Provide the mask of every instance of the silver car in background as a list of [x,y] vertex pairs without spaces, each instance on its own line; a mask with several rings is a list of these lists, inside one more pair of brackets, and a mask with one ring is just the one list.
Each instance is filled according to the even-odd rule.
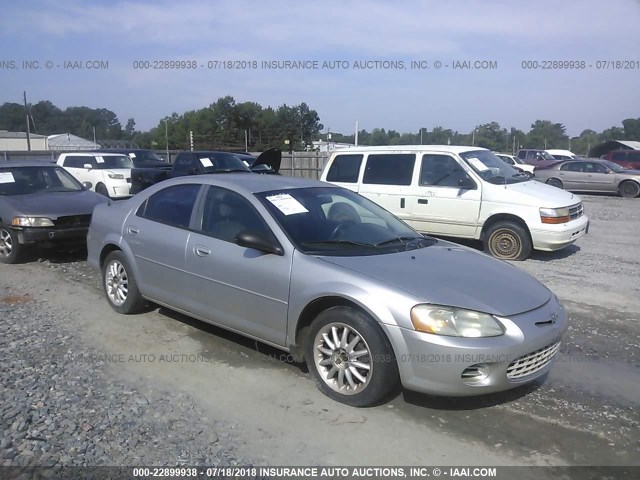
[[407,389],[439,395],[466,396],[506,390],[542,377],[549,370],[567,324],[567,315],[555,295],[535,279],[511,265],[465,247],[421,235],[382,208],[354,192],[322,182],[279,176],[232,173],[223,175],[183,177],[165,181],[124,202],[95,208],[88,237],[88,261],[102,273],[106,298],[115,311],[125,314],[137,312],[150,301],[277,347],[306,362],[320,390],[333,399],[356,407],[381,403],[401,384]]
[[640,171],[625,169],[615,163],[605,160],[594,159],[580,160],[561,161],[549,167],[535,170],[535,180],[570,191],[619,194],[621,196],[631,198],[640,196]]

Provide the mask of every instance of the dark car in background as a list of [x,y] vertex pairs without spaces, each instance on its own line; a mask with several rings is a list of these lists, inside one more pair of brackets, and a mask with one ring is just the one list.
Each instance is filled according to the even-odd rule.
[[562,161],[547,168],[535,170],[535,179],[553,186],[570,191],[585,192],[616,193],[624,197],[631,198],[640,196],[640,170],[625,169],[615,163],[604,160],[574,160]]
[[170,163],[164,160],[153,151],[146,149],[137,149],[135,148],[131,149],[118,148],[114,149],[101,149],[100,152],[109,153],[118,153],[128,155],[132,160],[134,168],[161,168],[170,169],[171,167]]
[[280,167],[281,159],[281,151],[277,149],[271,149],[264,152],[257,158],[248,154],[219,151],[187,151],[179,153],[170,169],[133,168],[131,172],[131,193],[135,194],[161,181],[171,178],[192,175],[198,175],[236,172],[259,173],[277,173]]
[[550,154],[544,150],[538,149],[519,149],[516,155],[521,160],[530,165],[534,165],[536,169],[537,168],[543,168],[559,161]]
[[0,263],[15,263],[20,261],[28,247],[33,245],[54,246],[73,244],[85,244],[87,232],[94,206],[109,201],[103,196],[87,190],[91,186],[80,183],[62,167],[44,162],[23,161],[15,162],[10,161],[0,164]]

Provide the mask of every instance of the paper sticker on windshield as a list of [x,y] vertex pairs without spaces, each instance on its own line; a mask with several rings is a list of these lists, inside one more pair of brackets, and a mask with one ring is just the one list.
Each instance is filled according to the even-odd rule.
[[7,183],[15,183],[15,180],[13,175],[12,172],[0,172],[0,184]]
[[478,159],[474,157],[471,157],[467,159],[469,163],[479,171],[485,171],[489,169],[489,167],[488,167]]
[[308,213],[308,210],[299,202],[289,194],[279,194],[266,197],[267,200],[269,201],[285,215],[291,215],[301,213]]
[[209,167],[213,167],[213,164],[210,158],[200,158],[199,160],[203,167],[205,168]]
[[100,163],[104,163],[104,158],[101,156],[97,156],[96,158],[96,162],[102,164]]

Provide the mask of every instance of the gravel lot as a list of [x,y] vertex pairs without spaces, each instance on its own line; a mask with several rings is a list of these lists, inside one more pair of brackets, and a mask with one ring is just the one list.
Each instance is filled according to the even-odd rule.
[[[17,266],[0,265],[0,416],[1,420],[0,465],[214,465],[257,464],[308,465],[318,464],[399,465],[640,465],[640,281],[640,200],[584,195],[583,200],[591,222],[590,233],[571,248],[555,253],[540,253],[515,265],[531,273],[557,293],[567,308],[571,319],[558,362],[545,382],[498,395],[472,399],[435,398],[404,391],[387,405],[358,411],[323,398],[301,367],[286,361],[278,351],[162,309],[131,317],[114,314],[101,296],[99,278],[78,255],[47,254],[43,259]],[[162,354],[182,354],[181,361],[162,363]],[[415,456],[415,444],[421,444],[421,455]]]

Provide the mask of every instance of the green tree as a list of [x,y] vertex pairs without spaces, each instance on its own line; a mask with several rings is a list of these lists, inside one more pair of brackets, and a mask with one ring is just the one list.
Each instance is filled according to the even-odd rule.
[[568,138],[565,132],[565,127],[560,123],[556,123],[546,120],[538,120],[531,125],[531,129],[527,135],[527,148],[538,148],[542,149],[547,148],[566,148],[568,144]]

